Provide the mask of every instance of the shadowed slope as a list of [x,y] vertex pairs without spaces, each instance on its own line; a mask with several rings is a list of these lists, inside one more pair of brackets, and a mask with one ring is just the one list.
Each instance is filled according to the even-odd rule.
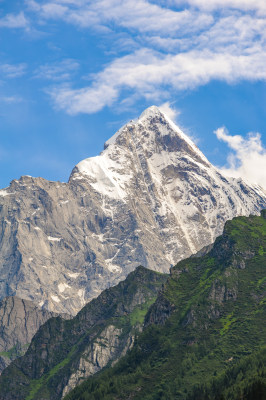
[[12,363],[3,373],[0,379],[0,400],[58,399],[85,378],[97,372],[108,364],[110,364],[122,356],[132,346],[136,333],[142,329],[145,314],[150,305],[155,301],[157,294],[168,275],[157,273],[139,266],[135,271],[130,274],[127,279],[116,286],[106,290],[98,297],[85,306],[72,320],[65,321],[60,318],[52,318],[43,325],[34,337],[26,354]]
[[128,399],[149,400],[153,399],[176,400],[211,400],[226,399],[230,400],[251,399],[261,400],[265,398],[266,387],[265,362],[266,328],[265,324],[266,316],[265,298],[266,290],[265,270],[266,266],[266,219],[261,216],[237,217],[226,223],[223,235],[216,240],[212,250],[205,256],[197,258],[190,258],[179,263],[172,269],[171,276],[148,313],[146,319],[146,328],[128,355],[113,368],[102,372],[99,376],[90,379],[67,396],[65,400]]

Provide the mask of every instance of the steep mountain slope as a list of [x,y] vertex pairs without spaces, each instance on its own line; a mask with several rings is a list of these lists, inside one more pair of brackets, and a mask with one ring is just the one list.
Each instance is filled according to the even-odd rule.
[[42,324],[43,324],[50,318],[57,315],[56,314],[43,309],[39,309],[36,305],[29,301],[20,299],[16,297],[10,297],[3,299],[0,303],[0,372],[16,358],[24,354],[31,341],[32,338]]
[[146,400],[150,399],[179,400],[264,400],[266,392],[266,305],[265,301],[266,289],[266,209],[263,216],[239,217],[226,223],[223,235],[216,239],[213,249],[205,256],[197,258],[190,258],[179,263],[172,269],[171,276],[153,306],[149,309],[146,319],[146,327],[130,352],[114,368],[106,370],[83,383],[67,396],[65,400],[127,399]]
[[158,292],[168,276],[152,271],[139,266],[135,271],[130,274],[127,279],[116,286],[106,290],[98,297],[85,306],[72,320],[65,321],[60,318],[52,318],[43,325],[34,337],[25,356],[13,362],[8,368],[4,370],[0,380],[0,400],[51,399],[58,400],[72,388],[85,378],[97,372],[107,365],[112,364],[123,355],[133,344],[136,333],[142,329],[145,315],[149,307],[155,300]]
[[237,215],[257,214],[266,203],[266,193],[257,187],[250,187],[242,181],[223,177],[208,161],[193,143],[156,107],[150,107],[135,121],[131,121],[106,143],[104,152],[99,156],[84,160],[73,169],[68,183],[50,182],[40,178],[25,177],[12,181],[8,188],[0,191],[0,298],[13,295],[33,301],[41,307],[54,311],[75,314],[88,301],[99,294],[104,288],[114,285],[124,278],[139,265],[159,271],[168,271],[170,266],[213,242],[222,231],[225,221]]

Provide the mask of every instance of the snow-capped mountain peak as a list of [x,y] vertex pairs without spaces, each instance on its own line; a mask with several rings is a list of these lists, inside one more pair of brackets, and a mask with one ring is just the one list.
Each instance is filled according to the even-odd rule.
[[68,183],[50,182],[40,178],[25,177],[14,181],[0,195],[0,234],[2,238],[0,245],[0,297],[15,294],[19,297],[31,300],[53,311],[75,313],[88,301],[107,287],[115,284],[139,265],[160,271],[168,271],[170,266],[213,242],[222,231],[225,221],[239,215],[257,214],[266,204],[266,194],[257,188],[249,186],[242,181],[222,176],[208,161],[191,140],[158,108],[153,106],[144,111],[138,119],[131,121],[123,127],[108,141],[104,150],[99,156],[83,160],[73,169]]
[[[169,158],[185,158],[190,159],[205,166],[210,166],[210,163],[189,137],[182,132],[158,107],[152,106],[145,110],[138,119],[131,121],[125,125],[108,140],[105,144],[105,149],[100,156],[89,158],[82,161],[75,168],[72,175],[73,180],[81,177],[76,174],[81,174],[91,180],[92,187],[100,187],[105,191],[104,187],[108,187],[109,195],[122,198],[125,197],[125,186],[128,182],[131,169],[130,165],[132,161],[133,153],[138,158],[143,157],[148,160],[153,157],[155,162],[159,163],[161,167],[167,166],[169,162]],[[128,163],[128,169],[122,168],[121,170],[121,165],[125,166]],[[93,182],[97,178],[97,182]]]
[[[105,144],[105,150],[110,145],[122,143],[120,139],[125,135],[129,135],[133,130],[136,136],[142,135],[142,141],[156,140],[156,136],[162,138],[165,136],[174,140],[180,139],[180,152],[186,144],[190,153],[195,153],[195,155],[205,163],[209,164],[209,162],[203,154],[188,136],[162,111],[156,106],[151,106],[142,112],[142,113],[138,119],[132,120],[116,132]],[[173,143],[171,143],[167,151],[178,150],[175,145],[173,148]],[[150,131],[150,135],[147,135],[147,131]],[[167,140],[165,138],[165,146]],[[183,145],[181,146],[182,141]]]
[[[204,155],[186,134],[178,127],[156,105],[147,109],[136,119],[123,126],[105,145],[105,149],[100,156],[86,159],[79,163],[73,171],[69,181],[84,179],[89,183],[92,190],[101,195],[104,211],[108,202],[112,203],[111,209],[118,207],[118,212],[122,211],[118,203],[127,207],[133,198],[136,204],[141,203],[141,207],[148,206],[151,220],[151,228],[155,230],[159,229],[161,235],[169,237],[165,242],[163,250],[171,263],[175,263],[180,254],[188,254],[186,248],[191,253],[195,252],[200,248],[203,241],[207,243],[212,241],[221,232],[226,214],[230,219],[236,213],[248,214],[247,210],[254,205],[251,192],[256,192],[258,196],[264,198],[265,194],[234,179],[223,177],[217,169],[211,165]],[[201,225],[208,227],[206,233],[204,227],[199,233],[197,228]],[[248,193],[251,195],[249,199],[244,196]],[[223,216],[216,217],[222,210]],[[173,223],[173,227],[169,222],[169,218]]]

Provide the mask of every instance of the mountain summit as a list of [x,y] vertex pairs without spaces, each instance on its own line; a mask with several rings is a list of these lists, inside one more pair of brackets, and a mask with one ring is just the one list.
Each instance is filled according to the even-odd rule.
[[[97,177],[97,184],[94,185],[96,189],[102,190],[103,185],[109,197],[119,198],[127,196],[127,185],[128,179],[133,177],[133,171],[131,171],[132,161],[138,161],[137,164],[142,169],[141,163],[143,156],[148,159],[152,158],[148,165],[154,164],[154,168],[159,169],[156,165],[156,160],[162,164],[159,165],[168,165],[169,161],[169,154],[177,153],[189,156],[194,161],[201,163],[206,166],[211,166],[206,158],[195,145],[165,114],[160,111],[158,107],[152,106],[144,111],[138,119],[131,121],[120,129],[118,132],[105,143],[105,149],[100,156],[95,157],[84,160],[77,165],[72,174],[70,179],[79,179],[80,175],[77,176],[76,173],[81,174],[90,178]],[[128,166],[130,170],[122,170],[120,166]],[[163,159],[166,152],[168,157]]]
[[0,245],[0,297],[13,295],[33,301],[40,306],[56,312],[76,313],[84,304],[110,285],[114,285],[124,278],[140,264],[158,271],[167,272],[170,266],[198,251],[204,246],[210,244],[222,231],[225,221],[239,215],[258,214],[261,208],[266,206],[266,194],[261,188],[249,186],[242,181],[222,176],[183,132],[157,108],[153,106],[144,111],[139,119],[129,122],[107,141],[101,155],[81,161],[73,170],[68,183],[52,182],[39,178],[25,177],[12,181],[9,187],[0,192],[0,234],[2,239]]

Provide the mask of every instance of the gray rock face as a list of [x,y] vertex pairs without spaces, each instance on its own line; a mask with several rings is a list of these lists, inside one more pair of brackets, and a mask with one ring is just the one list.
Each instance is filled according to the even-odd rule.
[[133,345],[135,338],[131,331],[125,334],[123,330],[109,324],[101,333],[100,337],[90,344],[85,350],[79,360],[75,370],[70,376],[62,394],[62,398],[74,388],[88,377],[93,375],[103,369],[111,361],[113,366]]
[[9,297],[4,299],[0,303],[0,372],[10,364],[12,360],[22,355],[26,352],[27,348],[30,343],[32,338],[42,324],[43,324],[50,318],[57,315],[44,309],[40,309],[30,301],[20,299],[16,297]]
[[136,334],[142,330],[145,316],[150,306],[155,300],[158,293],[168,278],[168,275],[155,272],[139,266],[136,270],[129,274],[125,281],[102,292],[98,297],[90,302],[72,319],[67,321],[60,318],[51,318],[41,327],[33,338],[25,355],[14,361],[3,372],[0,378],[0,400],[24,400],[28,398],[35,400],[58,400],[65,394],[87,377],[99,371],[105,366],[115,364],[133,344]]
[[14,295],[31,300],[40,306],[53,311],[75,314],[87,302],[98,295],[101,291],[123,279],[140,264],[158,271],[168,271],[170,266],[198,251],[213,241],[222,231],[225,221],[239,215],[258,214],[261,208],[266,207],[266,194],[261,188],[248,186],[241,180],[225,178],[213,167],[195,145],[156,107],[151,107],[144,112],[139,119],[126,125],[105,144],[105,149],[100,156],[84,160],[73,169],[68,183],[50,182],[43,179],[25,176],[12,182],[8,188],[0,192],[0,297]]

